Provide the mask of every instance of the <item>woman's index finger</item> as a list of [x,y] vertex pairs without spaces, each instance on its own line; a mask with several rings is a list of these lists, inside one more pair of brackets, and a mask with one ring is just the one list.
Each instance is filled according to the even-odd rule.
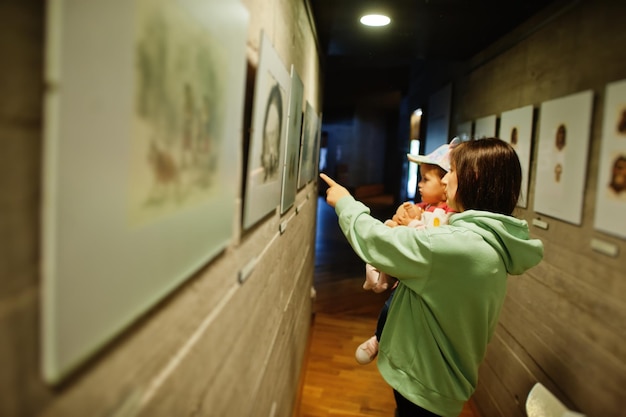
[[323,173],[320,173],[320,177],[331,187],[337,184],[336,182],[327,175]]

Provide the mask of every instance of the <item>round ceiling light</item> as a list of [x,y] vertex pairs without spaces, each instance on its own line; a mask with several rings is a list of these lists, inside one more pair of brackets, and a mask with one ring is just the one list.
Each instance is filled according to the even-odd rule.
[[364,25],[371,26],[385,26],[390,23],[390,19],[388,16],[377,14],[371,14],[369,15],[365,15],[360,18],[360,22]]

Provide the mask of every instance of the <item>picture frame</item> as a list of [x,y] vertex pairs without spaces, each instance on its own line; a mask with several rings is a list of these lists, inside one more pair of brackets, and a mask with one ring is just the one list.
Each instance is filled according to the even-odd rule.
[[[177,2],[142,0],[135,2],[92,2],[76,9],[74,2],[58,1],[49,4],[45,70],[46,83],[56,88],[46,90],[45,102],[42,231],[42,371],[45,381],[54,384],[61,381],[163,298],[224,250],[233,238],[239,183],[231,168],[239,163],[245,86],[246,44],[249,14],[240,1],[214,0],[201,3],[191,0]],[[188,156],[189,169],[182,167]]]
[[298,180],[298,189],[302,188],[312,180],[314,175],[316,162],[315,163],[316,144],[318,133],[318,117],[312,105],[307,100],[305,107],[301,147]]
[[473,122],[471,121],[465,121],[467,122],[462,122],[457,125],[456,136],[463,141],[465,141],[472,137],[472,132]]
[[283,214],[294,204],[297,188],[299,158],[300,152],[300,140],[302,128],[302,116],[304,85],[302,80],[292,64],[291,69],[291,82],[288,111],[288,119],[287,138],[285,142],[285,149],[284,168],[281,197],[281,214]]
[[543,102],[540,109],[540,114],[534,209],[537,212],[577,225],[581,225],[582,217],[584,184],[586,175],[593,100],[593,91],[587,90],[581,92]]
[[520,196],[517,205],[519,207],[526,208],[528,203],[527,199],[529,187],[530,167],[533,126],[533,115],[534,109],[532,105],[529,105],[502,112],[500,119],[500,138],[510,143],[516,151],[520,162],[522,174],[522,179],[520,191]]
[[247,165],[243,219],[243,227],[246,231],[277,208],[280,203],[284,162],[285,142],[287,136],[288,108],[288,102],[291,79],[288,72],[266,33],[262,30],[259,51],[259,61],[256,76],[253,104],[252,127]]
[[320,153],[322,138],[322,124],[323,114],[321,111],[317,116],[317,127],[316,138],[314,147],[315,151],[314,150],[313,171],[312,180],[319,176],[320,157]]
[[496,115],[492,115],[477,119],[476,119],[474,123],[474,132],[473,139],[480,139],[490,137],[497,137],[497,133],[496,129],[497,119]]
[[623,218],[626,211],[626,79],[607,84],[605,90],[604,113],[602,127],[602,137],[598,169],[598,179],[596,191],[596,203],[594,217],[594,228],[599,231],[619,238],[626,239],[626,223]]

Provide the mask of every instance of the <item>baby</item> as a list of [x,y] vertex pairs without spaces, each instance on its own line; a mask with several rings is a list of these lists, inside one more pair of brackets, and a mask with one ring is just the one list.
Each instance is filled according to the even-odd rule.
[[[422,204],[415,204],[411,202],[405,202],[399,206],[392,218],[385,221],[384,224],[390,227],[405,226],[420,229],[426,227],[437,227],[443,224],[447,224],[450,213],[441,208],[436,208],[432,211],[425,211]],[[366,290],[371,290],[377,293],[383,292],[391,286],[395,286],[397,280],[384,273],[379,271],[369,264],[366,264],[366,278],[363,287]]]

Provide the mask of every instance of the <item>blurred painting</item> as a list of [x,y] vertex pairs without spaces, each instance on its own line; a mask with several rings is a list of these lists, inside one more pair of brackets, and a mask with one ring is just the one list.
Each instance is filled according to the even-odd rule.
[[323,113],[320,112],[317,118],[317,128],[316,139],[314,147],[314,153],[313,172],[312,179],[316,179],[319,175],[320,163],[321,163],[320,152],[322,141],[322,131]]
[[475,120],[474,125],[474,139],[480,139],[490,137],[496,137],[497,134],[496,129],[496,123],[497,119],[495,115],[493,115],[480,118]]
[[473,122],[471,121],[467,121],[457,125],[456,136],[460,138],[460,139],[464,141],[467,140],[472,137],[472,130]]
[[302,114],[304,85],[293,64],[291,70],[291,87],[289,99],[287,136],[286,140],[285,149],[284,167],[281,198],[281,214],[285,213],[294,203],[297,189],[297,173],[299,160],[300,146],[300,140],[302,125]]
[[131,222],[138,225],[217,197],[223,185],[219,181],[220,159],[224,139],[225,107],[228,74],[223,68],[229,52],[219,37],[209,36],[201,21],[190,18],[183,9],[171,2],[159,1],[140,1],[139,8],[135,57],[136,80],[135,99],[135,113],[131,149]]
[[593,92],[589,90],[541,103],[540,114],[534,210],[538,212],[579,226],[582,221],[583,195],[586,176],[593,100]]
[[517,206],[527,208],[527,199],[529,184],[529,177],[531,152],[533,121],[533,106],[529,105],[501,113],[500,138],[510,143],[515,150],[520,161],[522,173],[522,180],[519,200]]
[[238,0],[178,0],[139,0],[132,2],[89,2],[77,8],[75,2],[50,2],[47,52],[46,82],[57,87],[46,92],[44,196],[42,251],[43,372],[46,382],[57,383],[188,278],[221,253],[232,240],[240,181],[232,172],[241,159],[240,143],[246,75],[246,47],[249,13]]
[[595,229],[622,238],[626,238],[626,223],[625,219],[626,207],[626,80],[622,80],[611,83],[606,86],[605,96],[604,117],[602,127],[602,137],[599,166],[594,224]]
[[316,161],[315,148],[318,130],[317,115],[311,104],[307,100],[305,107],[300,158],[298,180],[298,189],[302,188],[313,179],[314,171],[314,165],[318,162]]
[[285,142],[287,137],[288,107],[288,102],[291,79],[289,73],[275,50],[266,34],[262,31],[261,36],[259,62],[256,74],[253,104],[252,126],[247,165],[243,219],[244,229],[248,229],[277,208],[280,203],[284,161]]

